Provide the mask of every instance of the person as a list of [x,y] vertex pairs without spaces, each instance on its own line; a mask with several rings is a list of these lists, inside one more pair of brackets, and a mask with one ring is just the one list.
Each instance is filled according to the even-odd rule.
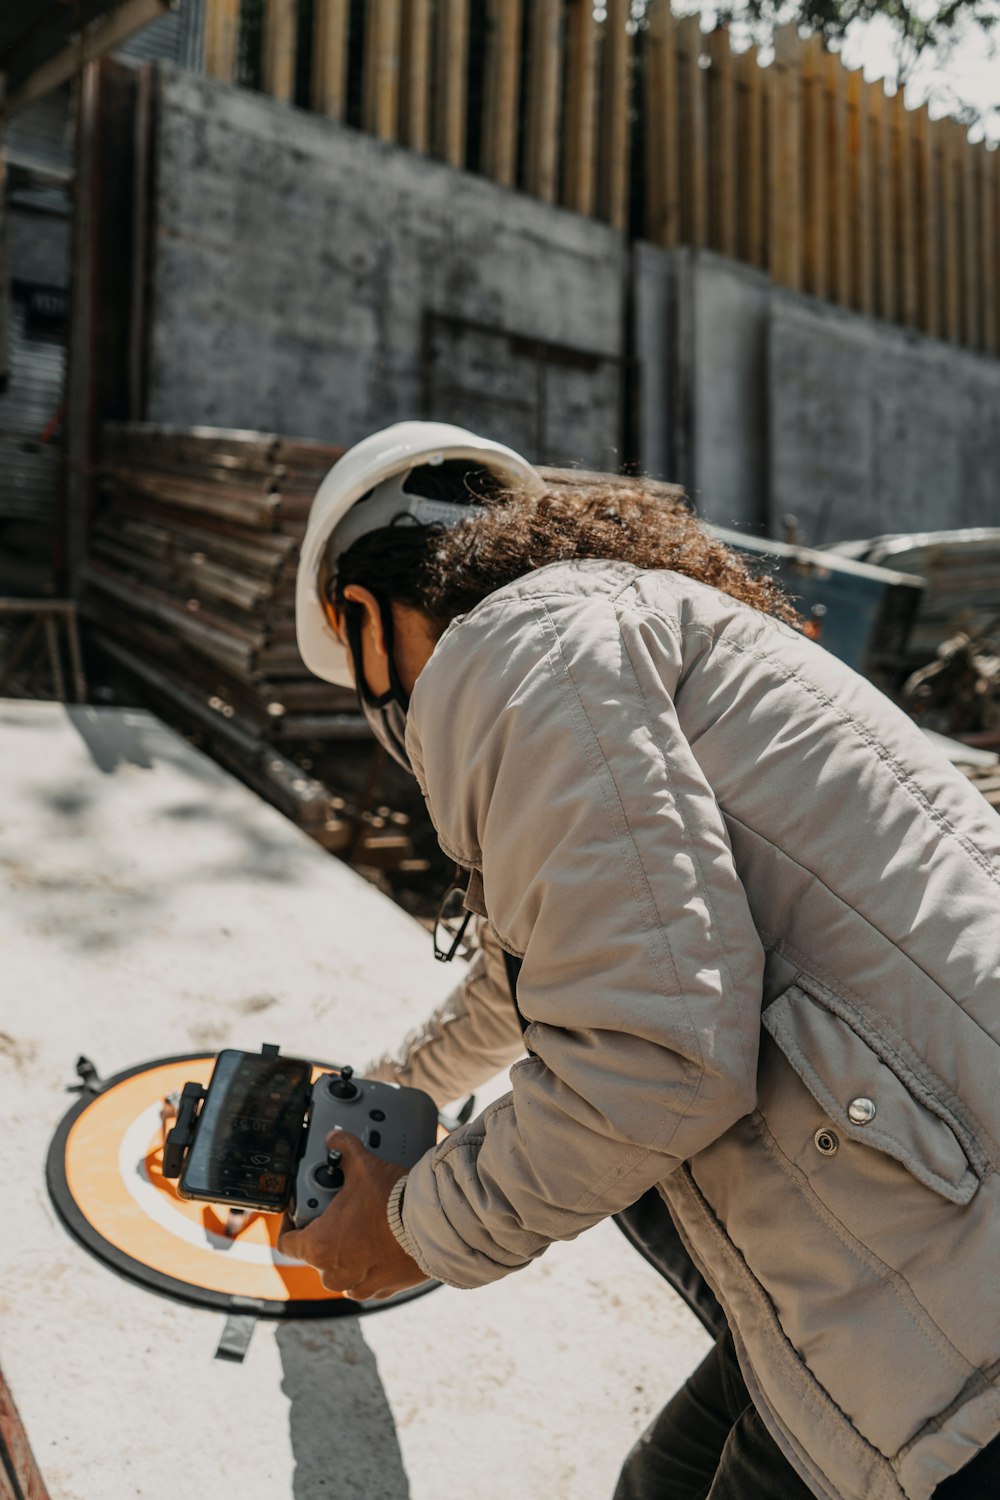
[[359,1298],[381,1297],[429,1278],[472,1289],[527,1266],[547,1248],[637,1204],[665,1204],[690,1273],[725,1316],[715,1348],[626,1459],[617,1500],[820,1496],[824,1500],[972,1499],[1000,1493],[1000,822],[990,807],[889,699],[804,636],[782,591],[710,535],[682,503],[666,503],[641,482],[546,482],[512,450],[445,424],[404,423],[362,441],[339,462],[316,494],[296,584],[299,646],[310,669],[331,682],[353,682],[376,739],[416,776],[443,849],[465,876],[464,906],[480,919],[482,941],[462,986],[376,1075],[423,1087],[444,1104],[511,1062],[510,1091],[403,1174],[342,1135],[346,1188],[321,1217],[280,1245],[318,1268],[326,1285]]

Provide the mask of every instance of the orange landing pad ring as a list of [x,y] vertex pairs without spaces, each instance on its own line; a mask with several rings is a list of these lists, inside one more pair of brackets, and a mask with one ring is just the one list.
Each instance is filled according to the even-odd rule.
[[[191,1054],[148,1062],[107,1079],[97,1093],[86,1092],[64,1117],[49,1149],[46,1180],[54,1206],[68,1229],[94,1255],[120,1273],[152,1289],[198,1305],[272,1317],[332,1317],[384,1309],[434,1288],[430,1282],[386,1300],[361,1303],[325,1289],[313,1268],[280,1255],[276,1243],[282,1216],[250,1212],[235,1237],[226,1236],[226,1208],[181,1199],[162,1173],[163,1135],[161,1108],[165,1098],[191,1080],[208,1085],[215,1055]],[[314,1065],[314,1077],[325,1069]]]

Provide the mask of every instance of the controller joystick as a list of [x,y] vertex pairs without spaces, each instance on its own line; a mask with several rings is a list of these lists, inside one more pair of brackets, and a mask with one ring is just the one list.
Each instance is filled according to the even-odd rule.
[[344,1185],[344,1175],[341,1165],[341,1152],[337,1150],[328,1150],[325,1164],[317,1168],[314,1177],[316,1183],[326,1191],[334,1192]]
[[343,1102],[354,1100],[360,1097],[360,1088],[353,1081],[353,1068],[349,1066],[343,1066],[338,1076],[331,1076],[327,1086],[330,1095]]

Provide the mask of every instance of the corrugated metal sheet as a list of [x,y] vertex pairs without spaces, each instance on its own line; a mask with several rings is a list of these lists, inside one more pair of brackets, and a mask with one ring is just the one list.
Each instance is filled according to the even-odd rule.
[[[66,286],[68,279],[68,264],[58,273],[53,261],[69,216],[73,164],[70,87],[62,88],[40,99],[15,115],[5,130],[10,188],[8,208],[16,285],[11,310],[10,379],[0,399],[0,519],[27,519],[41,523],[51,522],[56,510],[61,461],[58,442],[39,441],[63,400],[66,362],[66,332],[56,324],[50,329],[29,328],[27,300],[33,288]],[[56,238],[46,232],[51,224]]]
[[118,55],[140,61],[165,61],[182,68],[199,69],[201,61],[204,0],[182,0],[177,9],[133,35],[119,50]]
[[51,520],[55,513],[62,456],[56,442],[42,443],[41,438],[63,400],[66,354],[62,338],[29,329],[25,301],[17,295],[12,302],[10,361],[10,377],[6,392],[0,396],[0,519],[25,518],[41,522]]
[[73,167],[73,148],[70,115],[70,88],[66,86],[47,95],[21,110],[5,125],[4,140],[8,161],[17,165],[33,166],[69,174]]

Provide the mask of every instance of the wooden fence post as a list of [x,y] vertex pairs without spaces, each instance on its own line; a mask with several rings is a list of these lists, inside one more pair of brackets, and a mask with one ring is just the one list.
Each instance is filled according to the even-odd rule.
[[468,0],[439,0],[436,17],[437,35],[436,116],[433,122],[436,152],[452,167],[461,168],[465,165],[467,85],[469,27]]
[[556,201],[558,177],[558,137],[562,48],[562,0],[533,0],[531,11],[527,124],[525,163],[525,186],[527,191],[548,204]]
[[893,161],[893,122],[891,97],[885,93],[885,79],[874,82],[869,95],[871,107],[870,128],[870,149],[873,160],[875,177],[877,256],[877,316],[887,321],[895,321],[897,314],[896,246],[897,238]]
[[582,214],[593,215],[596,205],[598,62],[598,31],[591,0],[569,0],[567,19],[567,91],[564,132],[563,183],[562,201],[568,207]]
[[769,133],[770,178],[769,191],[769,257],[771,273],[779,283],[794,289],[801,289],[803,282],[803,213],[801,169],[801,111],[800,62],[801,46],[795,25],[777,27],[774,33],[774,72],[771,81]]
[[917,225],[919,326],[931,336],[939,336],[941,331],[942,279],[942,259],[941,252],[943,207],[939,163],[939,133],[931,124],[927,104],[914,112],[914,128],[916,139],[916,221]]
[[712,245],[724,255],[735,257],[738,253],[738,208],[737,185],[741,162],[737,129],[737,103],[734,60],[728,28],[718,27],[707,37],[711,67],[707,76],[708,98],[708,136],[710,175],[710,233]]
[[363,100],[362,105],[362,126],[383,141],[395,141],[398,135],[400,84],[400,39],[401,23],[400,0],[369,0],[366,12]]
[[649,16],[645,111],[646,121],[646,234],[653,243],[669,248],[681,242],[680,197],[679,81],[678,75],[677,25],[668,0],[652,0]]
[[875,310],[875,284],[874,226],[871,161],[869,146],[870,106],[868,96],[869,90],[860,68],[849,72],[846,79],[848,107],[849,188],[852,224],[852,305],[865,315],[873,315]]
[[997,278],[1000,273],[1000,246],[997,241],[1000,230],[1000,151],[987,152],[983,144],[976,147],[979,158],[980,176],[980,229],[978,241],[980,247],[983,296],[983,346],[986,352],[995,355],[1000,353],[1000,327],[997,322],[1000,315],[1000,290],[997,285]]
[[827,115],[822,38],[814,33],[801,43],[801,115],[804,216],[803,283],[808,291],[819,297],[827,298],[829,289],[829,191]]
[[290,103],[294,97],[295,72],[297,0],[266,0],[266,6],[262,60],[262,84],[264,92],[280,102]]
[[961,240],[962,228],[962,151],[965,139],[965,129],[949,120],[938,121],[937,130],[941,138],[941,161],[943,232],[942,254],[944,321],[944,335],[949,341],[961,342],[963,309]]
[[919,318],[918,267],[918,241],[915,193],[915,140],[913,112],[906,108],[903,91],[900,87],[891,102],[895,123],[894,146],[894,174],[896,185],[896,207],[899,291],[898,317],[909,327],[917,327]]
[[842,306],[849,306],[851,299],[851,218],[846,95],[846,71],[838,54],[825,52],[822,61],[826,84],[828,109],[827,128],[827,147],[830,176],[829,196],[831,217],[830,270],[832,297]]
[[963,208],[962,233],[964,308],[963,312],[964,342],[972,349],[982,348],[980,264],[978,249],[978,235],[981,221],[979,207],[975,149],[969,144],[967,134],[963,130],[964,144],[961,156],[963,187]]
[[399,131],[402,142],[414,150],[427,152],[430,140],[431,0],[405,0],[401,21],[401,65],[399,119]]
[[349,11],[349,0],[315,0],[312,72],[312,105],[314,109],[337,121],[343,121],[346,113]]
[[511,187],[516,183],[519,107],[522,20],[522,0],[488,0],[488,32],[485,69],[482,138],[483,142],[482,159],[484,172],[501,185]]
[[605,23],[603,53],[602,124],[600,135],[599,201],[603,215],[614,228],[625,231],[628,223],[629,195],[629,145],[630,141],[628,80],[630,52],[630,37],[627,27],[631,12],[630,0],[606,0],[607,19]]
[[240,15],[240,0],[205,0],[203,39],[204,70],[208,76],[226,82],[233,82],[236,76]]
[[740,254],[752,265],[763,268],[767,265],[765,182],[765,131],[769,70],[760,68],[756,48],[750,48],[735,59],[740,86],[738,121],[738,139],[742,146],[743,163],[738,180]]
[[707,152],[707,118],[705,92],[705,74],[700,64],[703,42],[699,16],[691,15],[677,21],[680,120],[679,127],[681,166],[681,235],[683,243],[699,248],[708,245]]

